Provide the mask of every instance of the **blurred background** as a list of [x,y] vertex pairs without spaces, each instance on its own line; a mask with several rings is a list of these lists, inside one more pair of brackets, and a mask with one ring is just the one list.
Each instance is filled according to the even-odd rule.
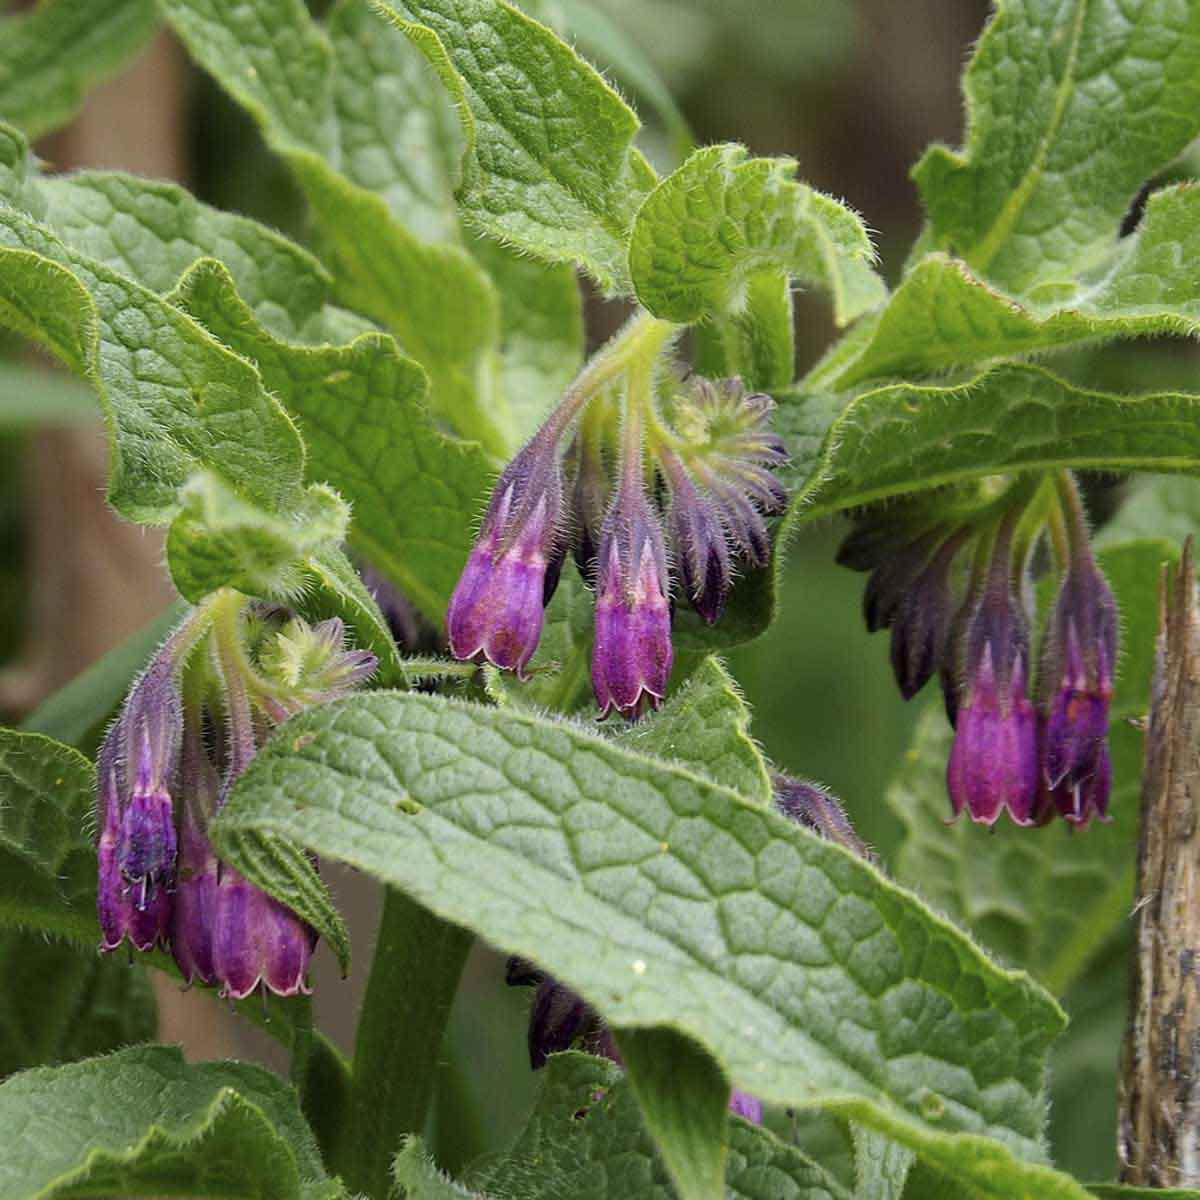
[[[642,146],[661,169],[674,167],[689,127],[696,142],[741,141],[754,153],[793,155],[804,180],[849,202],[873,230],[887,276],[895,280],[922,218],[908,171],[929,141],[961,142],[960,71],[988,13],[984,0],[582,0],[539,4],[634,100],[648,125]],[[117,522],[102,503],[107,457],[93,402],[82,389],[47,372],[31,387],[26,346],[10,338],[0,348],[0,510],[0,721],[16,724],[45,697],[160,613],[171,599],[157,534]],[[867,636],[860,617],[861,578],[832,564],[842,525],[834,522],[806,530],[791,546],[780,617],[767,636],[729,656],[755,714],[754,731],[776,765],[822,782],[843,798],[861,833],[887,862],[900,833],[882,795],[904,752],[915,715],[890,681],[886,638]],[[97,90],[73,126],[39,143],[38,152],[55,167],[114,167],[181,180],[206,202],[255,217],[304,239],[304,205],[282,166],[269,155],[248,119],[162,35],[121,77]],[[435,1155],[448,1170],[509,1137],[520,1126],[533,1086],[523,1043],[528,994],[503,987],[503,962],[481,948],[471,960],[448,1040],[439,1094]],[[1062,1063],[1074,1100],[1055,1106],[1056,1158],[1092,1178],[1112,1175],[1112,1068],[1118,1049],[1120,1004],[1096,1004],[1125,985],[1118,961],[1100,965],[1078,1006],[1079,1028]],[[331,870],[326,874],[350,917],[358,972],[343,983],[327,958],[318,965],[317,1022],[348,1048],[371,947],[378,897],[369,881]],[[169,985],[160,989],[163,1037],[183,1041],[191,1055],[271,1056],[270,1044],[238,1028],[206,996],[180,994]],[[800,369],[815,359],[834,333],[827,306],[802,297],[797,314]],[[589,309],[591,333],[599,341],[622,314],[593,301]],[[468,1087],[465,1066],[479,1077]]]

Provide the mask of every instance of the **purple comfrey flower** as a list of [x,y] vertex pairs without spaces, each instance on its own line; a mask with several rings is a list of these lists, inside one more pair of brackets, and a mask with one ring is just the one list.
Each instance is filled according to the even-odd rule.
[[544,608],[555,587],[566,547],[559,533],[562,517],[562,482],[554,440],[539,433],[501,474],[477,539],[449,604],[447,623],[451,650],[457,658],[467,660],[483,657],[497,667],[516,670],[521,677],[540,640]]
[[663,533],[640,484],[622,485],[606,517],[598,554],[592,681],[602,718],[614,708],[627,717],[636,719],[646,702],[655,708],[665,695],[672,663],[671,616]]
[[119,867],[118,851],[122,825],[120,768],[119,761],[120,725],[113,727],[100,750],[97,763],[98,861],[97,913],[102,933],[101,949],[106,952],[114,950],[126,940],[138,950],[149,950],[166,940],[172,898],[166,888],[146,889],[132,886]]
[[731,1094],[729,1105],[730,1112],[754,1124],[762,1124],[763,1118],[763,1106],[761,1100],[751,1094],[734,1089]]
[[1047,627],[1040,672],[1041,726],[1041,767],[1044,786],[1063,818],[1077,825],[1086,825],[1094,814],[1105,820],[1111,780],[1111,766],[1107,749],[1109,707],[1113,690],[1113,671],[1118,649],[1118,626],[1116,602],[1086,543],[1076,549],[1073,562],[1069,565]]
[[207,836],[207,825],[218,808],[220,785],[216,770],[204,748],[197,729],[185,731],[180,783],[182,815],[178,874],[170,925],[170,943],[172,954],[185,983],[214,983],[213,946],[218,880],[220,865]]
[[992,825],[1005,808],[1017,824],[1034,824],[1038,792],[1036,713],[1026,694],[1028,671],[1028,633],[1006,578],[993,578],[967,623],[963,655],[964,673],[954,741],[947,772],[947,785],[956,818],[965,808],[973,821]]

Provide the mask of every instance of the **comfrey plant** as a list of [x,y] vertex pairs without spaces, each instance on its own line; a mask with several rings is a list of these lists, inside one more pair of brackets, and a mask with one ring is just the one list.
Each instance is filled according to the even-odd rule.
[[[1195,570],[1180,550],[1200,511],[1200,400],[1186,346],[1200,314],[1200,199],[1191,144],[1200,132],[1200,0],[998,0],[967,67],[964,147],[931,147],[914,169],[925,228],[885,284],[866,225],[850,207],[798,180],[796,163],[727,144],[696,148],[639,47],[594,0],[517,7],[506,0],[49,0],[0,18],[0,324],[51,353],[96,391],[110,444],[108,502],[121,519],[160,529],[176,607],[0,737],[0,1198],[100,1195],[507,1200],[922,1200],[926,1197],[1063,1200],[1141,1196],[1145,1184],[1196,1198],[1193,874]],[[163,24],[248,116],[305,200],[304,245],[165,184],[107,170],[62,174],[29,150]],[[817,675],[805,621],[825,665],[871,695],[873,643],[827,608],[828,524],[846,521],[838,562],[864,573],[867,628],[890,631],[892,669],[904,699],[924,698],[906,753],[871,718],[852,723],[852,755],[893,774],[884,796],[809,783],[803,707],[762,698],[769,747],[723,655],[759,638],[788,681]],[[288,1077],[242,1062],[200,1063],[158,1043],[153,973],[215,999],[278,1042]],[[323,954],[350,973],[350,935],[329,887],[334,862],[376,881],[384,895],[350,1055],[313,1024]],[[1112,1112],[1129,956],[1139,981],[1116,1135]],[[609,77],[652,100],[650,137]],[[1150,729],[1149,816],[1138,831],[1144,729]],[[672,21],[725,21],[734,3],[701,14],[673,5]],[[1161,564],[1175,570],[1156,651]],[[21,379],[22,413],[55,392]],[[1144,888],[1130,938],[1140,831]],[[621,20],[651,20],[655,5],[626,5]],[[815,357],[827,314],[838,337]],[[805,537],[803,570],[784,561]]]

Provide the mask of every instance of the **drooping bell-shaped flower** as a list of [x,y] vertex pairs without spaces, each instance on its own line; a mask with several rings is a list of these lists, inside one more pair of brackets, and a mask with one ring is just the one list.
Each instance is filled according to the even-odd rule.
[[467,660],[483,658],[497,667],[513,669],[522,675],[540,640],[544,607],[554,590],[566,548],[560,533],[562,514],[562,481],[555,440],[541,432],[523,449],[501,475],[474,546],[451,599],[447,619],[450,648],[457,658]]
[[640,482],[624,481],[618,490],[604,523],[598,553],[592,681],[602,717],[614,709],[629,718],[636,717],[647,703],[655,708],[665,695],[672,662],[671,615],[663,534]]
[[180,782],[182,808],[178,874],[170,925],[171,952],[186,984],[214,984],[213,943],[220,864],[207,836],[207,826],[217,809],[219,801],[219,781],[217,773],[201,742],[198,729],[185,731]]
[[1027,695],[1029,646],[1027,628],[1006,574],[995,571],[966,624],[955,737],[947,771],[947,785],[955,816],[966,810],[973,821],[991,826],[1005,809],[1017,824],[1034,824],[1038,790],[1036,713]]
[[1114,668],[1118,651],[1118,620],[1115,600],[1086,543],[1077,546],[1064,577],[1044,638],[1040,672],[1041,730],[1041,767],[1044,787],[1062,817],[1075,825],[1086,825],[1094,815],[1105,820],[1112,775],[1107,743]]

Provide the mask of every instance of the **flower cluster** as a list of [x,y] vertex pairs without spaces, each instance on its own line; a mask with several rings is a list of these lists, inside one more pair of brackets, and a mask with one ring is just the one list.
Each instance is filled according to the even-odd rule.
[[125,941],[138,950],[169,947],[185,981],[219,985],[223,996],[241,999],[260,986],[284,996],[307,990],[305,978],[317,935],[298,916],[218,859],[208,838],[208,826],[235,781],[277,724],[304,708],[345,693],[367,679],[377,665],[371,653],[345,649],[343,623],[335,619],[313,626],[279,608],[251,607],[236,593],[220,592],[189,614],[134,684],[98,755],[97,816],[99,882],[97,900],[103,951],[113,951]]
[[787,495],[770,472],[788,457],[782,443],[768,428],[773,402],[764,395],[748,394],[739,380],[692,379],[685,387],[669,370],[657,386],[649,364],[631,364],[622,385],[575,387],[500,476],[467,563],[449,605],[447,621],[451,651],[460,659],[483,660],[524,677],[541,635],[544,608],[553,594],[569,548],[595,597],[595,632],[591,675],[602,716],[613,710],[632,718],[664,697],[673,659],[671,628],[676,590],[709,625],[722,616],[737,561],[761,568],[769,559],[768,516],[781,510]]
[[[1076,482],[1064,471],[1044,481],[1019,480],[1008,492],[966,511],[924,502],[863,520],[844,542],[838,557],[843,564],[870,573],[863,601],[869,630],[891,628],[891,662],[901,693],[911,699],[937,671],[955,738],[947,769],[948,790],[956,817],[965,810],[974,821],[992,825],[1005,810],[1018,825],[1042,825],[1057,814],[1078,828],[1106,818],[1112,777],[1106,736],[1119,638],[1115,599],[1094,558]],[[1029,564],[1046,532],[1060,570],[1058,590],[1042,636],[1036,678],[1031,666],[1032,594]]]

